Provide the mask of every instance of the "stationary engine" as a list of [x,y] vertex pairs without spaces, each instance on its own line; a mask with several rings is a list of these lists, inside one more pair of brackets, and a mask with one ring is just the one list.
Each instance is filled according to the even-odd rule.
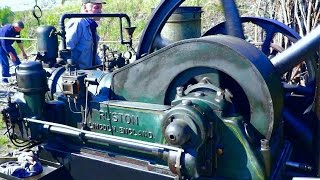
[[[179,7],[183,0],[163,0],[155,10],[144,31],[136,54],[137,60],[131,63],[120,55],[111,62],[106,60],[102,66],[84,70],[78,68],[65,47],[58,51],[55,36],[64,35],[64,18],[81,17],[86,15],[64,15],[60,21],[62,31],[58,32],[51,26],[42,27],[39,37],[52,45],[41,44],[43,50],[39,51],[38,60],[24,63],[17,68],[17,93],[8,103],[8,107],[2,111],[11,140],[17,145],[36,149],[39,159],[45,164],[55,165],[56,169],[43,176],[48,179],[59,176],[60,179],[285,179],[297,176],[317,176],[319,139],[316,135],[318,131],[316,116],[312,109],[315,95],[316,53],[320,40],[319,27],[308,36],[302,39],[285,51],[272,54],[270,41],[263,44],[261,49],[243,39],[241,23],[249,21],[257,24],[272,25],[285,35],[299,39],[298,35],[292,30],[278,22],[264,18],[238,17],[234,1],[222,1],[223,7],[227,9],[226,22],[214,27],[200,38],[199,31],[201,7]],[[308,72],[313,78],[308,85],[303,87],[289,82],[284,75],[303,61]],[[180,13],[187,18],[181,21],[181,26],[170,29],[170,21],[176,22],[174,13]],[[103,14],[94,16],[127,18],[129,35],[133,33],[129,18],[123,14]],[[167,28],[172,32],[184,34],[181,38],[169,35],[160,30]],[[122,42],[133,52],[131,39]],[[177,31],[190,26],[189,33]],[[306,105],[301,105],[301,95],[305,98]],[[298,112],[296,107],[300,105],[304,112]],[[270,60],[271,55],[276,55]]]

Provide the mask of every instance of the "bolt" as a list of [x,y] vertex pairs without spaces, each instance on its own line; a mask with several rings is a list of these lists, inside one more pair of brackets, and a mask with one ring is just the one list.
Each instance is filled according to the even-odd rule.
[[223,100],[224,96],[224,93],[221,91],[217,91],[215,100],[218,102],[221,102],[219,101]]
[[178,97],[180,97],[184,96],[183,87],[179,86],[181,87],[177,87],[176,89],[176,93]]
[[202,78],[199,82],[201,84],[209,84],[210,82],[209,78],[207,77]]
[[216,154],[220,156],[224,154],[224,150],[221,148],[217,148],[216,150]]

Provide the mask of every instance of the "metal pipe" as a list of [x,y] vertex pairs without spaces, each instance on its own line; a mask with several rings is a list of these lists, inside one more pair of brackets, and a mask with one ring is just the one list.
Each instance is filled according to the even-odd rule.
[[241,39],[245,39],[243,29],[242,24],[239,13],[237,8],[236,3],[234,0],[221,0],[221,4],[222,4],[224,10],[224,14],[226,23],[226,27],[228,35],[230,35],[241,38]]
[[[86,14],[80,13],[78,14],[63,14],[60,19],[59,21],[59,25],[61,30],[62,44],[62,49],[66,49],[66,40],[65,33],[66,35],[65,27],[64,23],[65,19],[70,18],[79,18],[96,17],[109,17],[113,18],[115,17],[119,17],[121,21],[121,18],[125,18],[127,22],[129,28],[130,26],[131,28],[131,22],[129,17],[127,14],[119,13],[106,13],[108,14],[103,13],[99,14]],[[122,36],[123,38],[122,28],[120,29],[121,43],[122,44],[124,42]],[[121,27],[123,26],[119,26]]]
[[307,57],[314,54],[309,54],[318,49],[320,45],[320,26],[319,24],[316,28],[300,40],[283,52],[271,59],[272,64],[274,65],[277,71],[281,74],[282,74],[290,70],[303,61],[305,61]]
[[311,166],[307,164],[300,163],[296,162],[288,161],[286,162],[286,166],[296,168],[307,172],[311,172],[313,170],[312,166]]

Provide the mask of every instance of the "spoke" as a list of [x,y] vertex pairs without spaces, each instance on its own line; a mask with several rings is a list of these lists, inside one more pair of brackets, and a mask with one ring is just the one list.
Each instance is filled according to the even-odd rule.
[[271,43],[275,34],[275,31],[273,30],[266,30],[266,37],[264,41],[263,40],[262,48],[262,52],[267,56],[271,55],[270,54],[270,49]]

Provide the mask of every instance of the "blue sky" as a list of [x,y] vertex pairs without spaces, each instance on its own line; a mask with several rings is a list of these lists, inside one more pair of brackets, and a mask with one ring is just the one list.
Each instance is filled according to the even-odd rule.
[[[17,11],[32,10],[35,5],[36,0],[0,0],[0,8],[2,8],[6,6],[10,7],[12,11]],[[61,4],[61,0],[37,0],[38,4],[39,7],[43,9],[47,8],[51,8],[53,7]],[[67,2],[69,0],[65,1]]]

